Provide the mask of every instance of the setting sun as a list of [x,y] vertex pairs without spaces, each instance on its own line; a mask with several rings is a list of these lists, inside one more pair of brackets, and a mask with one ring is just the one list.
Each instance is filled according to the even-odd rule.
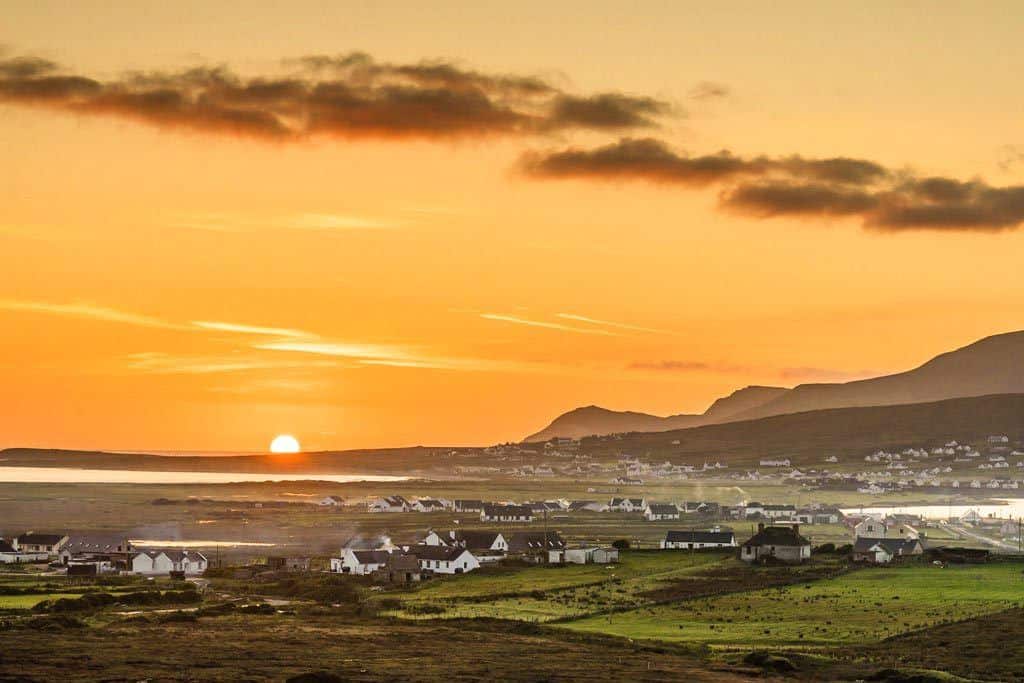
[[283,434],[274,438],[270,446],[271,453],[298,453],[300,450],[300,445],[298,441],[293,435]]

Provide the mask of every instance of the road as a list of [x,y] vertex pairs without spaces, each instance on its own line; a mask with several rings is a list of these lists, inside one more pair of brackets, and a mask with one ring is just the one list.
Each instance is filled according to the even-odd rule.
[[1002,550],[1013,552],[1018,552],[1018,545],[998,540],[979,534],[959,525],[955,525],[944,522],[940,524],[948,530],[952,532],[978,541],[984,544],[993,546]]

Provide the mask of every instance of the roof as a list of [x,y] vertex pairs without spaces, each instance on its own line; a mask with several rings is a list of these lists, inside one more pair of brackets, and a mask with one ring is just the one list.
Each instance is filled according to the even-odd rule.
[[677,506],[669,504],[650,504],[648,507],[652,514],[663,515],[679,515],[679,510]]
[[356,560],[360,564],[383,564],[389,559],[390,555],[387,551],[381,550],[353,550],[352,552]]
[[454,540],[466,548],[471,549],[490,549],[500,535],[500,532],[477,530],[460,531],[455,532]]
[[790,504],[770,504],[768,505],[764,505],[762,509],[769,510],[779,511],[784,510],[796,510],[795,506]]
[[734,536],[733,532],[698,531],[668,531],[665,540],[668,542],[717,543],[731,544],[734,540]]
[[454,504],[458,507],[482,507],[483,505],[482,500],[466,499],[456,499]]
[[757,533],[742,545],[745,547],[769,545],[776,546],[809,546],[811,542],[799,534],[794,528],[787,526],[768,526]]
[[85,535],[81,536],[72,536],[64,549],[73,553],[92,552],[105,553],[116,552],[119,547],[127,550],[131,545],[126,536],[112,535]]
[[865,553],[870,552],[877,546],[881,546],[884,550],[891,555],[897,555],[911,553],[920,543],[918,539],[906,539],[902,538],[884,539],[857,538],[854,545],[853,550],[856,553]]
[[466,548],[456,547],[454,548],[442,546],[418,546],[410,553],[422,560],[429,560],[452,561],[456,559],[464,553],[469,552]]
[[168,549],[151,548],[132,553],[133,558],[143,554],[155,559],[161,554],[167,556],[172,562],[179,563],[184,559],[199,559],[206,560],[205,556],[198,552],[185,549]]
[[638,506],[642,504],[644,500],[643,498],[623,498],[613,497],[611,501],[611,505],[619,505],[624,503],[628,500],[633,506]]
[[558,549],[564,549],[566,544],[558,532],[516,532],[511,534],[508,540],[510,552],[521,552],[533,550]]
[[13,553],[17,552],[15,548],[9,543],[0,539],[0,553]]
[[58,543],[66,537],[64,535],[54,534],[25,533],[18,537],[19,544],[54,545]]
[[597,504],[596,501],[587,500],[571,501],[568,509],[573,510],[579,510],[591,505]]

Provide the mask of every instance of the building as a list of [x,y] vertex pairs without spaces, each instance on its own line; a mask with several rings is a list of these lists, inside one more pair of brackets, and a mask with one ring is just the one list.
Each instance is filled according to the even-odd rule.
[[130,555],[129,570],[136,574],[151,576],[168,575],[173,572],[188,575],[200,575],[208,568],[208,560],[203,554],[185,549],[145,549]]
[[735,534],[731,531],[709,530],[693,530],[691,531],[668,531],[665,538],[661,541],[660,548],[665,549],[692,549],[736,547]]
[[796,514],[796,506],[788,504],[768,504],[763,506],[761,513],[763,517],[770,520],[783,519],[792,519]]
[[584,501],[572,501],[569,506],[569,511],[576,512],[584,511],[595,512],[604,512],[609,509],[608,505],[600,502],[583,500]]
[[877,516],[868,516],[854,527],[854,538],[894,539],[905,538],[919,538],[919,532],[912,526],[895,518],[883,519]]
[[385,550],[357,550],[345,547],[340,558],[330,558],[331,572],[358,575],[368,575],[385,565],[391,554]]
[[25,563],[46,562],[49,558],[49,554],[45,552],[40,553],[36,552],[29,553],[20,551],[16,546],[16,541],[14,543],[0,539],[0,564],[18,564]]
[[649,521],[678,520],[681,516],[677,506],[669,504],[665,504],[649,503],[643,512],[644,518]]
[[769,560],[775,560],[790,563],[800,563],[810,558],[811,550],[810,541],[800,535],[798,525],[786,526],[768,526],[758,523],[758,532],[741,546],[740,559],[747,562],[757,562]]
[[419,559],[414,555],[394,553],[389,556],[384,565],[372,572],[372,577],[375,583],[406,584],[415,583],[421,581],[423,577],[423,572],[421,568]]
[[343,506],[345,502],[343,498],[339,496],[335,495],[329,495],[319,501],[318,505],[322,507],[338,507]]
[[420,498],[411,504],[410,509],[416,512],[442,512],[445,508],[443,502],[439,500],[431,498]]
[[644,498],[623,498],[613,497],[609,503],[608,510],[614,512],[641,512],[646,506],[646,502]]
[[619,550],[611,547],[593,548],[559,549],[548,550],[548,562],[554,564],[562,563],[567,564],[601,564],[618,563]]
[[484,530],[453,530],[446,533],[431,530],[420,544],[433,546],[460,547],[476,552],[505,553],[508,549],[508,543],[505,538],[500,532]]
[[457,499],[454,502],[454,508],[455,512],[464,513],[478,513],[482,511],[484,504],[481,500]]
[[880,564],[887,564],[900,558],[919,555],[923,554],[923,548],[918,538],[884,538],[880,539],[872,538],[858,538],[855,542],[853,549],[853,561]]
[[310,570],[311,564],[311,557],[290,556],[286,557],[282,556],[273,556],[266,559],[266,564],[268,568],[275,570],[306,572]]
[[533,521],[533,511],[529,506],[519,505],[484,505],[481,511],[480,516],[481,522],[503,522],[526,523]]
[[428,570],[437,574],[458,574],[467,573],[479,568],[480,564],[476,557],[466,548],[454,547],[421,545],[411,549],[410,553],[418,559],[421,570]]
[[19,551],[27,553],[46,553],[52,556],[57,555],[63,546],[69,541],[69,537],[65,534],[43,534],[29,531],[17,537],[15,546]]
[[391,496],[378,498],[372,501],[368,505],[368,510],[371,512],[396,513],[409,511],[410,507],[409,503],[403,496]]
[[508,554],[516,555],[528,560],[539,562],[547,560],[549,551],[563,551],[567,545],[558,532],[541,532],[513,532],[508,539]]

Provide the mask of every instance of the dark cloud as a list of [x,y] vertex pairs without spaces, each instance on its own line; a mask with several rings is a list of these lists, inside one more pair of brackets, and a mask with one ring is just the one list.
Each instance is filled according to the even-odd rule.
[[32,105],[78,113],[124,117],[161,126],[280,140],[299,139],[315,135],[344,137],[447,138],[536,134],[558,130],[581,129],[606,130],[656,126],[656,118],[671,114],[668,104],[655,99],[611,93],[579,96],[566,93],[538,77],[481,73],[444,62],[394,64],[377,62],[361,52],[338,56],[311,56],[289,62],[293,73],[285,76],[244,78],[225,68],[206,67],[173,72],[131,73],[106,81],[68,72],[50,61],[29,57],[0,59],[0,102]]
[[762,218],[781,216],[830,217],[858,217],[866,227],[886,231],[918,229],[990,231],[1015,228],[1024,223],[1024,186],[994,187],[980,180],[964,181],[941,177],[919,177],[906,172],[897,173],[873,161],[846,157],[816,159],[797,156],[744,158],[725,151],[703,156],[691,156],[674,151],[661,140],[624,138],[617,142],[590,149],[573,148],[524,154],[519,165],[523,171],[533,177],[624,180],[633,179],[691,187],[721,185],[720,204],[725,208]]

